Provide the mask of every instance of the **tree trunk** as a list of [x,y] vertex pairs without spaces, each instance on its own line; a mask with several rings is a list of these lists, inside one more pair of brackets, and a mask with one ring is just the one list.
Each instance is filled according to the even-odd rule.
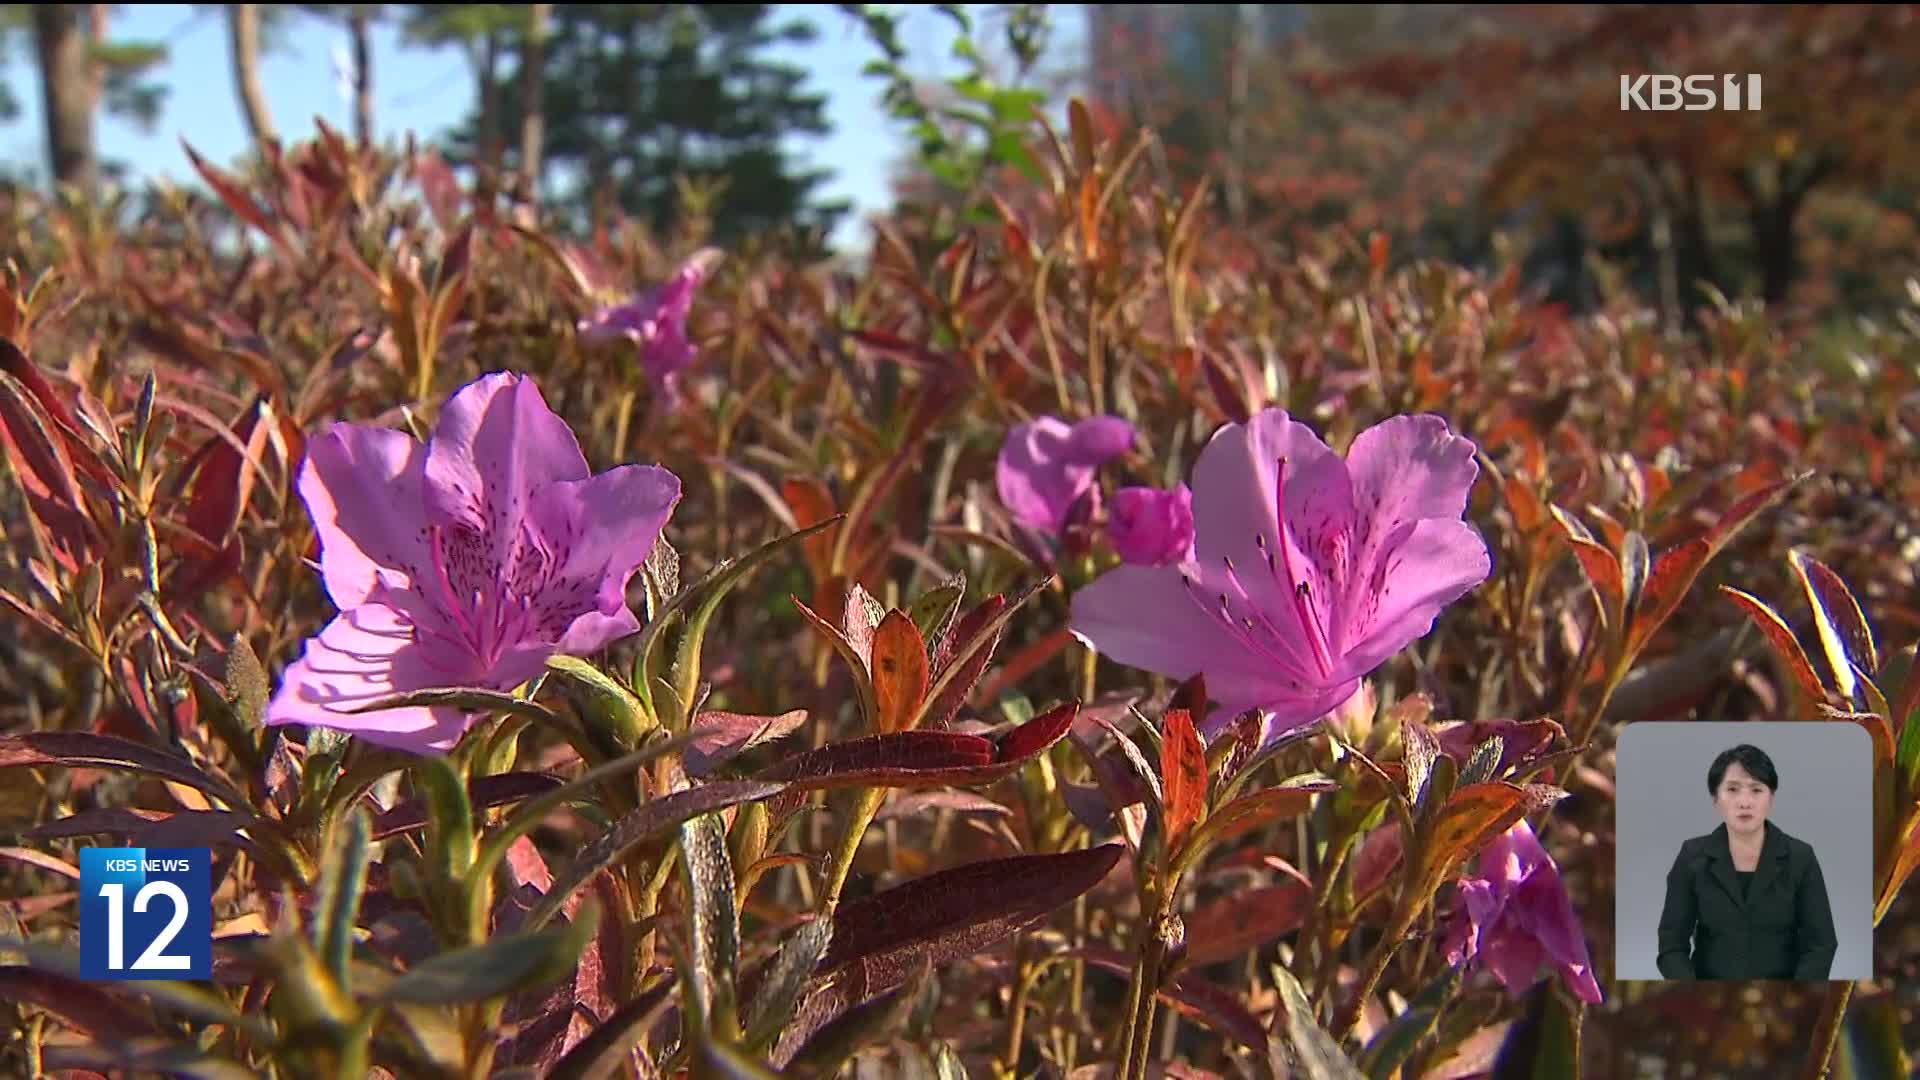
[[475,201],[479,206],[491,208],[498,185],[498,171],[500,163],[500,132],[499,101],[496,82],[498,46],[496,33],[490,29],[484,34],[479,72],[478,98],[480,113],[478,121]]
[[83,16],[89,15],[88,5],[46,4],[33,7],[36,39],[47,128],[49,163],[55,184],[73,184],[89,199],[97,192],[97,170],[93,132],[93,101],[87,37],[83,29]]
[[370,146],[373,139],[372,55],[369,20],[366,8],[360,4],[349,8],[347,19],[354,69],[354,97],[356,138],[362,147]]
[[538,204],[545,122],[543,100],[545,51],[552,5],[547,3],[530,4],[530,25],[523,70],[522,94],[521,167],[521,188],[523,201],[529,204]]
[[234,4],[227,7],[230,44],[236,89],[248,129],[256,147],[263,148],[270,141],[276,141],[277,137],[259,72],[260,52],[260,17],[258,4]]

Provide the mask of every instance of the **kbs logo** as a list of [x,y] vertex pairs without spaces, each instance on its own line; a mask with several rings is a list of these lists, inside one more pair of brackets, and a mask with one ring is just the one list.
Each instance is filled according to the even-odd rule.
[[80,853],[81,974],[84,979],[113,981],[147,979],[207,980],[211,978],[211,849],[83,848]]
[[1719,109],[1730,111],[1760,111],[1762,99],[1762,77],[1758,74],[1709,76],[1644,75],[1634,76],[1619,75],[1621,111],[1708,111]]

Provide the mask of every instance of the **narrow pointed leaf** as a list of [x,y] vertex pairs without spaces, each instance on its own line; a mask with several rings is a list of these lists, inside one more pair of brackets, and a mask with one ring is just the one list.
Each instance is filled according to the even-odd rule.
[[1440,812],[1432,827],[1428,848],[1429,875],[1443,875],[1460,860],[1473,854],[1520,819],[1529,807],[1526,792],[1514,785],[1497,782],[1460,787]]
[[1410,717],[1402,719],[1400,727],[1404,748],[1406,777],[1406,798],[1416,817],[1423,813],[1427,804],[1427,796],[1436,759],[1441,756],[1440,745],[1437,738],[1422,720]]
[[370,823],[364,811],[356,810],[347,814],[342,825],[342,831],[322,867],[319,892],[314,913],[315,943],[335,983],[347,988],[354,935],[367,874],[370,838]]
[[846,666],[852,680],[864,730],[881,732],[878,705],[871,675],[867,665],[867,659],[845,634],[795,596],[790,595],[789,599],[806,620],[832,645]]
[[1528,992],[1522,1013],[1509,1030],[1498,1054],[1492,1072],[1493,1077],[1579,1077],[1579,1016],[1557,989],[1558,980],[1544,980]]
[[1855,664],[1870,676],[1878,673],[1878,658],[1871,631],[1857,601],[1841,579],[1828,567],[1797,549],[1789,553],[1789,561],[1800,580],[1809,601],[1822,651],[1842,697],[1849,702],[1857,702],[1859,681],[1854,672]]
[[707,1031],[731,1040],[737,1025],[736,999],[739,929],[735,893],[736,882],[727,849],[725,832],[716,813],[706,813],[684,821],[679,827],[682,874],[690,908],[689,944],[691,966],[686,974],[699,1010],[707,1022]]
[[1825,701],[1827,695],[1811,663],[1787,624],[1765,603],[1752,595],[1730,586],[1722,585],[1720,591],[1739,606],[1749,619],[1761,632],[1776,658],[1810,707]]
[[[1275,965],[1269,968],[1280,995],[1281,1008],[1275,1031],[1270,1033],[1271,1045],[1270,1056],[1278,1074],[1298,1077],[1302,1080],[1363,1080],[1362,1075],[1335,1039],[1317,1023],[1311,1002],[1295,977],[1285,968]],[[1283,1061],[1291,1066],[1287,1069],[1280,1068]]]
[[832,938],[832,920],[821,918],[803,924],[783,943],[770,968],[758,982],[747,1018],[744,1046],[757,1052],[766,1050],[777,1037],[782,1027],[791,1020],[801,992],[830,945]]
[[935,651],[942,636],[952,624],[962,604],[966,582],[964,571],[957,574],[954,579],[918,597],[907,612],[927,645],[930,654]]
[[1504,740],[1496,734],[1482,742],[1476,749],[1459,775],[1458,785],[1469,786],[1485,783],[1494,779],[1504,751]]
[[439,953],[417,965],[372,996],[380,1004],[448,1005],[481,1001],[549,984],[572,972],[598,926],[601,913],[598,900],[589,898],[567,926],[495,939],[484,944]]
[[906,1027],[907,1021],[930,976],[932,964],[928,958],[922,957],[918,967],[902,986],[849,1010],[816,1031],[781,1068],[781,1075],[822,1078],[835,1076],[846,1062],[861,1050]]
[[1628,531],[1619,556],[1622,593],[1622,611],[1625,618],[1629,621],[1637,608],[1651,570],[1651,553],[1645,538],[1639,531]]
[[1184,865],[1215,845],[1247,832],[1308,812],[1317,793],[1337,790],[1337,784],[1329,779],[1314,779],[1266,789],[1241,797],[1214,810],[1193,837],[1188,851],[1176,865]]
[[50,1070],[128,1070],[135,1075],[162,1075],[190,1080],[255,1080],[258,1074],[253,1070],[230,1060],[212,1056],[192,1043],[159,1036],[144,1036],[123,1041],[112,1039],[86,1046],[54,1045],[45,1048],[43,1062]]
[[475,849],[472,809],[465,786],[445,758],[431,757],[423,761],[417,774],[428,804],[431,829],[428,851],[437,881],[452,882],[465,878],[475,861]]
[[0,736],[0,768],[40,766],[111,768],[142,772],[184,784],[227,804],[236,811],[245,810],[251,803],[225,782],[202,772],[183,756],[164,752],[120,737],[79,732],[32,732]]
[[412,707],[450,707],[478,713],[493,713],[520,717],[557,727],[561,724],[559,717],[542,705],[505,693],[483,689],[461,688],[428,690],[391,696],[340,711],[353,714]]
[[841,904],[834,916],[833,941],[819,968],[825,982],[806,1012],[818,1023],[826,1023],[845,1010],[902,985],[923,960],[937,966],[982,952],[1013,934],[1037,924],[1105,879],[1126,849],[1118,843],[1060,854],[1024,855],[976,862],[923,877],[858,901]]

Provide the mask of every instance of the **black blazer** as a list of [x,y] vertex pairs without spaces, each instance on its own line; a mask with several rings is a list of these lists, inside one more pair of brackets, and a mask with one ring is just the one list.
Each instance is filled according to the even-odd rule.
[[1826,981],[1838,946],[1828,897],[1817,856],[1809,844],[1790,835],[1766,821],[1762,852],[1744,899],[1735,872],[1725,824],[1709,834],[1688,839],[1682,845],[1667,877],[1666,897],[1658,931],[1658,967],[1666,979],[1771,979],[1805,981]]

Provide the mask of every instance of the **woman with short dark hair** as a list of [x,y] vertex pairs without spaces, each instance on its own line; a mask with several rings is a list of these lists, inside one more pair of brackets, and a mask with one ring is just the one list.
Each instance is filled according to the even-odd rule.
[[1746,979],[1827,980],[1838,945],[1819,862],[1811,845],[1784,832],[1767,818],[1780,778],[1772,760],[1759,748],[1745,744],[1722,751],[1708,769],[1707,788],[1724,822],[1711,833],[1684,841],[1668,875],[1666,897],[1658,932],[1658,967],[1667,979]]

